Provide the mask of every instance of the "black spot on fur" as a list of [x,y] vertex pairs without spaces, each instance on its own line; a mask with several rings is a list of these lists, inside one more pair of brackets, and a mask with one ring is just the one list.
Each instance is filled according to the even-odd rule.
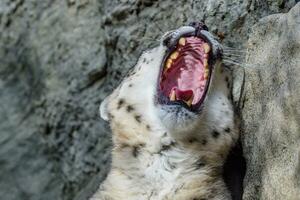
[[127,112],[130,112],[134,110],[134,108],[130,105],[129,104],[126,108]]
[[170,149],[171,147],[171,145],[163,145],[161,149],[161,151],[166,151]]
[[146,62],[146,58],[144,58],[142,62],[145,63]]
[[195,138],[191,138],[187,140],[189,141],[187,142],[192,143],[197,142],[199,141]]
[[207,144],[207,140],[205,139],[203,139],[201,143],[203,144],[201,145],[206,145]]
[[108,116],[109,120],[114,119],[114,116],[110,113],[108,113]]
[[212,135],[214,138],[218,138],[220,134],[220,133],[214,130],[212,133]]
[[139,115],[135,115],[134,117],[137,122],[140,123],[141,123],[141,116]]
[[135,158],[139,156],[138,155],[140,151],[141,148],[145,146],[145,144],[139,144],[135,146],[133,146],[132,153],[132,154]]
[[129,84],[128,87],[132,87],[133,85],[134,84]]
[[170,168],[172,169],[176,169],[177,168],[176,165],[170,164]]
[[171,144],[167,145],[162,145],[161,149],[159,153],[161,153],[161,151],[166,151],[170,149],[174,146],[175,146],[175,142],[172,141]]
[[151,129],[150,125],[147,124],[146,127],[146,129],[150,131]]
[[227,133],[230,133],[231,129],[228,127],[225,129],[223,130]]
[[134,146],[132,150],[132,155],[136,158],[138,156],[140,147],[138,146]]
[[195,168],[196,170],[200,169],[205,166],[205,164],[200,158],[195,164]]
[[128,148],[130,146],[128,144],[124,143],[123,143],[119,145],[121,149]]
[[136,74],[136,71],[132,71],[129,75],[130,76],[132,76]]
[[124,103],[125,102],[124,99],[119,99],[117,109],[120,109]]

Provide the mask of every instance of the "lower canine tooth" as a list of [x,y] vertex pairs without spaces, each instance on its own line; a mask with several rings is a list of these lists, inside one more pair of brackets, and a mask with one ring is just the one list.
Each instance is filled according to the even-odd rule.
[[203,46],[204,52],[207,53],[210,51],[210,47],[208,43],[204,43]]
[[190,107],[192,105],[193,97],[191,97],[187,102],[186,100],[186,104]]
[[172,90],[170,94],[170,99],[171,101],[175,101],[176,99],[176,95],[175,90]]

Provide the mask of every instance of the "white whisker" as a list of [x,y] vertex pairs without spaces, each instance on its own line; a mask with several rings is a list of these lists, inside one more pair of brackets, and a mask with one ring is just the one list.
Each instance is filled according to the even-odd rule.
[[223,49],[227,49],[240,50],[245,50],[243,49],[237,49],[239,48],[225,46],[223,44]]
[[225,57],[222,59],[224,59],[235,62],[239,63],[243,63],[241,62],[237,59],[236,59],[229,57]]
[[246,54],[247,53],[237,52],[224,52],[223,50],[223,54],[228,55],[236,55],[245,56]]
[[223,49],[223,53],[224,52],[232,53],[230,52],[239,53],[247,53],[247,51],[245,50],[233,50]]
[[244,67],[251,68],[256,68],[257,66],[249,64],[236,62],[236,61],[225,59],[223,59],[224,62],[230,64],[236,65],[242,67],[243,67],[246,68]]
[[245,58],[245,55],[231,54],[224,54],[223,52],[223,56],[226,57],[231,58],[233,57],[238,58],[236,57],[241,58]]

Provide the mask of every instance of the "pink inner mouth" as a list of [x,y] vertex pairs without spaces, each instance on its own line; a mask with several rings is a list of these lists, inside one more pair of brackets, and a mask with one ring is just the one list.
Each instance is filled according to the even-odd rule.
[[201,99],[205,92],[207,81],[208,83],[209,69],[207,62],[208,62],[208,52],[210,51],[210,47],[205,41],[200,38],[196,37],[186,37],[179,40],[176,50],[167,58],[161,78],[160,83],[160,88],[164,95],[168,97],[171,101],[178,100],[182,100],[185,102],[188,104],[193,105],[197,104]]

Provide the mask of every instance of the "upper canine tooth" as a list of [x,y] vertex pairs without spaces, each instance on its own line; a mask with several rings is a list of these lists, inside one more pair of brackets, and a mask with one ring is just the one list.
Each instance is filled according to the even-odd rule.
[[175,101],[176,99],[176,95],[175,90],[172,90],[170,94],[170,96],[169,96],[171,101]]
[[185,45],[186,41],[186,39],[184,38],[180,38],[178,43],[183,46]]
[[179,53],[176,51],[174,52],[170,55],[170,58],[174,60],[175,59],[178,57]]
[[210,47],[208,43],[204,43],[203,46],[204,52],[207,53],[209,52],[211,48]]

